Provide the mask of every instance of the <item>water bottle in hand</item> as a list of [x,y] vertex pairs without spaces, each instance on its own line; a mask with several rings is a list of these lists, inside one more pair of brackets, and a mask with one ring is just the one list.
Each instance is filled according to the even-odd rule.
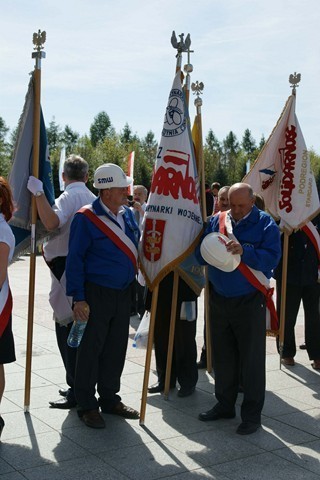
[[74,321],[67,340],[67,343],[69,347],[76,348],[78,347],[81,341],[84,331],[86,327],[87,323],[86,321],[76,320],[78,321]]

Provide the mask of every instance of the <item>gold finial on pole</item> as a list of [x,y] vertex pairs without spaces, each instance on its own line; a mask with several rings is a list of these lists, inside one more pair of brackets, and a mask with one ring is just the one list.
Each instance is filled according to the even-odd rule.
[[196,81],[191,84],[191,88],[194,95],[196,95],[196,100],[195,98],[194,105],[195,105],[197,110],[197,114],[201,114],[202,98],[201,100],[200,95],[202,95],[204,87],[204,86],[203,82]]
[[190,84],[190,72],[191,74],[193,70],[193,66],[190,62],[190,53],[192,53],[195,51],[190,50],[191,40],[190,38],[190,43],[187,52],[187,61],[188,63],[184,65],[184,72],[186,73],[185,88],[184,86],[186,100],[187,106],[189,106],[189,102]]
[[46,39],[46,32],[39,29],[37,33],[33,33],[33,40],[34,48],[35,52],[32,52],[32,58],[36,58],[36,63],[35,68],[37,69],[41,69],[41,59],[46,57],[46,55],[44,51],[43,50],[44,46],[42,45],[45,43]]
[[296,93],[296,87],[300,86],[298,84],[301,80],[301,74],[299,73],[294,72],[294,74],[290,74],[289,78],[290,88],[292,88],[292,94],[295,95]]
[[178,41],[174,30],[172,33],[171,39],[171,43],[173,47],[177,50],[177,52],[176,59],[177,57],[176,71],[181,70],[182,58],[182,52],[186,52],[190,49],[191,41],[190,34],[187,34],[187,35],[184,41],[184,33],[183,33],[177,36],[181,37],[179,43]]

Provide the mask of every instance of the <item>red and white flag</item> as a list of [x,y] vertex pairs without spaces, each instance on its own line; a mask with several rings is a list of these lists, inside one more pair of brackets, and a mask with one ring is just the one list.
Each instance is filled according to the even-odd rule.
[[202,230],[202,218],[199,199],[199,183],[190,128],[190,123],[181,82],[181,74],[179,70],[176,75],[171,89],[165,114],[163,129],[156,160],[148,201],[142,226],[142,234],[139,249],[141,267],[145,275],[147,284],[151,290],[191,252],[197,243]]
[[311,169],[309,155],[295,111],[296,95],[291,95],[288,99],[283,111],[273,131],[249,173],[244,177],[243,181],[251,185],[254,191],[262,195],[265,201],[266,207],[273,217],[281,220],[281,226],[290,230],[300,228],[316,215],[319,211],[319,199],[315,179]]

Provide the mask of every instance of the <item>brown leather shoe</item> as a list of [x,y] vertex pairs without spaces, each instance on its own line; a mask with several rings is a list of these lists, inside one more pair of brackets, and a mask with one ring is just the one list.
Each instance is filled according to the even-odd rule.
[[97,409],[93,409],[95,410],[90,410],[86,411],[82,414],[81,418],[84,422],[86,426],[93,428],[99,429],[100,428],[105,428],[105,422],[104,420]]
[[311,364],[314,369],[319,370],[320,370],[320,359],[317,359],[313,360],[312,364]]
[[124,418],[131,419],[139,419],[140,417],[139,412],[132,408],[125,405],[121,402],[118,403],[118,404],[114,406],[111,410],[107,410],[101,409],[103,413],[111,414],[120,416]]
[[283,358],[282,358],[281,362],[283,365],[290,366],[294,366],[295,364],[294,358],[292,357],[285,357]]

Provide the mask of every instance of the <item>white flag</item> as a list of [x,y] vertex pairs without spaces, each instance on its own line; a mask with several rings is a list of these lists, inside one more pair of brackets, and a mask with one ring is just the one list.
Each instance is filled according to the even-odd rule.
[[64,145],[62,149],[61,148],[59,167],[59,185],[60,191],[64,191],[65,187],[65,186],[62,175],[63,171],[64,164],[66,159],[66,149]]
[[[129,153],[125,160],[127,165],[127,176],[134,178],[134,164],[135,152],[133,151],[130,153]],[[128,195],[133,195],[133,191],[134,183],[133,183],[128,186]]]
[[181,73],[177,72],[169,96],[165,116],[161,139],[159,147],[147,205],[142,227],[142,235],[139,248],[141,262],[148,286],[151,290],[191,252],[198,241],[199,236],[202,230],[202,219],[199,198],[199,185],[193,146],[190,129],[190,122],[181,83]]
[[298,229],[315,216],[319,210],[319,198],[314,176],[311,170],[309,154],[300,127],[295,111],[296,96],[292,94],[288,99],[284,109],[273,131],[249,173],[244,177],[243,181],[251,185],[254,191],[261,194],[265,201],[266,207],[273,217],[281,220],[281,225],[290,229]]

